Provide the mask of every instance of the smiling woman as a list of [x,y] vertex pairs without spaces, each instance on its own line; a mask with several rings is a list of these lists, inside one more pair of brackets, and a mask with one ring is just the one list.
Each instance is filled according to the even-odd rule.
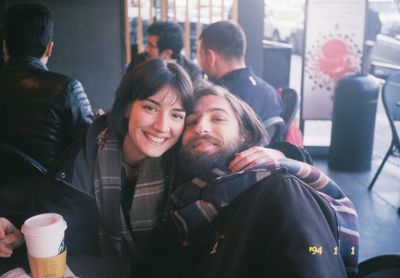
[[40,205],[43,210],[61,213],[68,224],[66,239],[69,254],[79,255],[84,254],[110,256],[129,256],[133,263],[143,262],[142,256],[147,257],[148,253],[157,254],[165,245],[159,245],[159,239],[164,233],[163,224],[167,216],[167,197],[172,189],[173,164],[175,151],[171,149],[179,139],[183,130],[186,111],[192,110],[193,100],[193,90],[189,75],[178,65],[157,59],[144,63],[124,76],[116,93],[116,98],[110,114],[100,118],[89,128],[85,145],[79,145],[69,152],[58,170],[49,175],[41,189]]
[[118,134],[123,146],[123,156],[126,161],[131,164],[137,163],[147,157],[158,157],[162,155],[176,143],[182,133],[184,125],[185,111],[191,110],[192,102],[192,86],[187,74],[177,64],[171,63],[167,64],[161,60],[155,60],[155,62],[150,62],[125,77],[122,82],[117,92],[117,98],[110,115],[110,129],[114,130]]
[[129,120],[128,128],[128,132],[123,142],[123,148],[126,161],[134,163],[139,161],[146,157],[157,157],[161,155],[176,143],[182,132],[184,126],[185,110],[180,99],[174,89],[167,88],[162,89],[154,95],[144,100],[138,100],[132,103],[131,107],[126,112],[127,117],[135,120]]

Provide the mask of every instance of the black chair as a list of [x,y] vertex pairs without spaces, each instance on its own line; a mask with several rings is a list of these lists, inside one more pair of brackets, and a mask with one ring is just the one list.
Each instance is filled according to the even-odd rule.
[[12,223],[18,227],[22,225],[25,219],[30,216],[34,208],[35,195],[40,180],[46,172],[46,168],[34,159],[20,150],[12,146],[2,142],[0,142],[0,168],[2,172],[0,179],[0,216],[8,218]]
[[371,258],[359,263],[359,278],[396,278],[400,277],[400,254],[388,254],[386,255],[382,255]]
[[[375,183],[381,171],[389,156],[400,157],[400,145],[399,134],[400,132],[399,127],[396,127],[396,122],[400,123],[400,71],[397,71],[388,77],[382,91],[382,99],[386,114],[390,125],[392,136],[391,144],[382,162],[372,180],[367,190],[371,190]],[[400,208],[398,212],[400,213]]]
[[287,130],[292,122],[298,111],[300,103],[300,99],[298,94],[294,89],[288,88],[286,88],[281,91],[281,97],[283,104],[283,112],[282,117],[286,125],[286,127],[284,131],[284,135],[286,134]]
[[286,126],[285,122],[283,118],[278,116],[276,116],[269,118],[263,122],[264,126],[266,129],[269,136],[269,142],[266,142],[267,145],[271,142],[275,142],[282,141],[285,133]]

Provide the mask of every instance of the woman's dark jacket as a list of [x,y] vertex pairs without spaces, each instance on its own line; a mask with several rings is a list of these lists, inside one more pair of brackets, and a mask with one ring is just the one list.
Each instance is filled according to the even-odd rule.
[[98,234],[99,216],[94,195],[93,178],[94,167],[97,151],[96,136],[105,123],[101,123],[101,125],[93,124],[89,127],[86,140],[74,143],[63,156],[57,161],[52,170],[50,170],[42,181],[39,189],[37,203],[38,212],[53,212],[61,214],[66,221],[68,226],[66,232],[65,239],[69,254],[76,255],[98,255],[99,251],[98,240]]
[[[38,193],[38,200],[37,205],[40,212],[55,212],[61,214],[66,220],[68,227],[66,231],[66,243],[69,254],[78,255],[91,255],[96,256],[100,255],[98,236],[99,228],[99,215],[94,194],[93,179],[97,153],[97,139],[99,132],[103,130],[107,125],[107,118],[104,116],[98,119],[89,127],[85,142],[77,143],[73,145],[55,166],[54,170],[49,172],[43,180]],[[163,156],[164,165],[166,165],[164,175],[173,177],[174,165],[172,157],[174,149]],[[173,180],[167,179],[165,184],[167,193],[171,191]]]

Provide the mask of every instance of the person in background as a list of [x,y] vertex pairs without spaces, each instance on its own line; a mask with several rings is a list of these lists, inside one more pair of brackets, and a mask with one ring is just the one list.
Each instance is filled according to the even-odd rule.
[[375,11],[369,7],[368,6],[367,13],[366,27],[365,34],[365,40],[367,41],[371,41],[375,42],[376,40],[377,35],[381,32],[382,24],[378,12]]
[[12,253],[12,249],[13,249],[21,245],[24,241],[20,230],[17,229],[8,219],[1,217],[0,218],[0,257],[10,257]]
[[198,60],[202,69],[207,75],[209,80],[228,89],[232,93],[248,103],[261,119],[265,125],[270,118],[282,116],[282,104],[280,99],[273,87],[259,77],[255,75],[251,68],[246,66],[245,60],[246,46],[246,37],[241,27],[236,23],[232,21],[220,21],[210,25],[203,30],[199,38],[200,42],[200,47]]
[[169,22],[155,22],[147,28],[147,44],[144,52],[134,56],[127,70],[129,71],[136,67],[139,64],[146,60],[160,58],[169,61],[174,61],[185,69],[189,75],[195,87],[202,78],[202,73],[200,69],[196,64],[189,60],[181,54],[184,44],[183,30],[177,23]]
[[193,112],[188,114],[182,140],[179,162],[183,180],[173,193],[171,199],[174,206],[171,215],[180,232],[182,245],[185,250],[182,266],[182,277],[230,277],[338,277],[357,276],[357,253],[352,254],[353,249],[358,251],[358,235],[357,216],[354,206],[335,183],[317,169],[307,164],[289,159],[270,160],[237,173],[229,173],[227,166],[234,154],[253,146],[262,145],[266,132],[253,110],[244,102],[220,87],[212,86],[199,89],[195,96],[195,104]]
[[29,4],[25,3],[11,6],[6,11],[4,18],[4,38],[3,45],[4,57],[7,57],[6,65],[0,69],[0,123],[2,127],[0,131],[0,141],[18,148],[41,163],[45,168],[50,168],[62,152],[75,141],[81,138],[94,118],[89,101],[80,82],[67,76],[49,71],[46,65],[52,53],[53,47],[52,37],[53,33],[53,12],[40,4]]

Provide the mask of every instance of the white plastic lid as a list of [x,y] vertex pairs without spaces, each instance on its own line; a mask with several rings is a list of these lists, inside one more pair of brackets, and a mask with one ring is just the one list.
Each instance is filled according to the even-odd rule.
[[46,234],[53,233],[60,230],[64,231],[67,227],[66,223],[61,215],[54,213],[47,213],[43,214],[37,215],[26,220],[22,226],[21,231],[24,235],[35,236],[42,236]]

